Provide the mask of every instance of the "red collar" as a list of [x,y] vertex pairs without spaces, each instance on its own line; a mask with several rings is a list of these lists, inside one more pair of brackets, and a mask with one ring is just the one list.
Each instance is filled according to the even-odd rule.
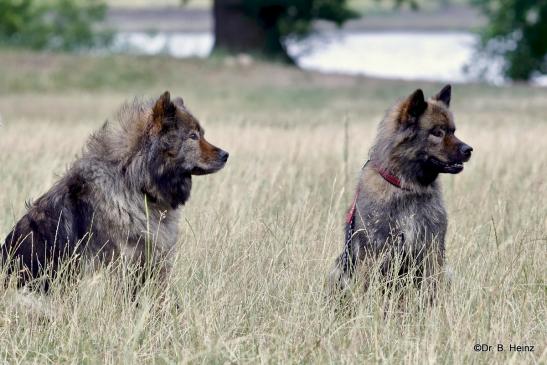
[[392,185],[400,189],[407,190],[401,186],[401,179],[391,173],[377,164],[369,160],[367,160],[363,166],[363,170],[367,164],[370,162],[372,166],[372,169],[378,173],[386,181]]
[[401,189],[405,189],[401,186],[401,182],[399,178],[377,164],[373,162],[372,163],[372,168],[382,176],[387,182],[396,187]]
[[[401,186],[401,182],[399,178],[389,172],[370,160],[367,160],[362,168],[363,170],[370,161],[372,169],[380,174],[387,182],[400,189],[407,190]],[[354,199],[350,208],[346,214],[346,224],[352,224],[356,208],[357,201],[360,191],[359,185],[354,198]]]

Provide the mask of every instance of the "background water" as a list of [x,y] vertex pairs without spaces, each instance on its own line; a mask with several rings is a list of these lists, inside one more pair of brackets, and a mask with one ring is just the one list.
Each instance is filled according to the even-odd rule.
[[[479,36],[469,32],[331,32],[312,36],[304,40],[287,40],[288,52],[296,59],[299,66],[305,69],[350,74],[359,74],[381,78],[430,80],[435,81],[463,82],[476,81],[480,78],[493,84],[501,84],[505,81],[501,75],[501,61],[493,59],[478,61],[474,58],[474,46]],[[176,57],[207,57],[212,50],[214,39],[211,33],[166,33],[127,32],[118,34],[114,44],[114,50],[122,52],[130,52],[142,54],[166,54]],[[536,78],[535,83],[546,84],[545,78]]]

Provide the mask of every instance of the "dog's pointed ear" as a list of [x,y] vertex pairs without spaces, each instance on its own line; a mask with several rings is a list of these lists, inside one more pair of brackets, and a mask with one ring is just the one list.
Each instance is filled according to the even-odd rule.
[[176,106],[180,107],[184,107],[184,102],[182,97],[176,97],[173,102]]
[[432,98],[435,100],[441,101],[443,103],[448,107],[449,107],[451,99],[451,85],[447,83],[439,92]]
[[421,89],[417,89],[404,101],[401,110],[401,123],[414,123],[425,111],[427,107],[427,103],[425,99],[423,91]]
[[158,99],[153,107],[152,112],[152,119],[153,127],[156,131],[160,131],[162,129],[170,122],[174,120],[176,112],[176,108],[174,104],[170,101],[170,93],[166,90]]

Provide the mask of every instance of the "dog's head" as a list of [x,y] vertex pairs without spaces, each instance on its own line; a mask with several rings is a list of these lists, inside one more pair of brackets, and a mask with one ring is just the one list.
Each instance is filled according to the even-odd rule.
[[223,168],[227,161],[229,153],[209,143],[204,136],[204,131],[197,120],[184,105],[182,98],[170,99],[170,93],[165,91],[153,105],[150,133],[156,136],[157,150],[157,156],[167,165],[174,166],[179,172],[194,175],[201,175],[213,173]]
[[188,111],[181,98],[171,100],[169,92],[166,92],[151,104],[142,135],[133,146],[132,155],[138,156],[131,165],[131,175],[140,187],[141,191],[161,204],[170,206],[174,208],[186,202],[190,195],[191,175],[201,175],[213,173],[223,168],[227,162],[229,153],[209,143],[204,137],[204,131],[195,117]]
[[406,151],[414,161],[418,162],[424,170],[434,173],[446,173],[457,174],[463,170],[463,163],[470,159],[473,148],[460,140],[455,135],[455,126],[453,116],[449,108],[451,97],[451,85],[446,85],[440,92],[428,100],[425,100],[423,92],[419,89],[412,93],[401,105],[399,110],[398,127],[408,132],[402,134],[406,136],[399,143],[400,150]]

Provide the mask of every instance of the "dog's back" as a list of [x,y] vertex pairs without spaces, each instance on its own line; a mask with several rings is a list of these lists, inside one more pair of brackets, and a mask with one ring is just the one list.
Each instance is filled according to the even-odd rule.
[[6,238],[4,244],[1,249],[3,262],[9,262],[8,271],[20,270],[20,279],[22,284],[35,277],[47,266],[54,273],[63,257],[71,257],[79,252],[77,241],[86,235],[90,226],[90,221],[93,214],[91,205],[82,198],[85,193],[85,183],[76,175],[69,172],[46,193],[29,206],[27,212],[18,222]]

